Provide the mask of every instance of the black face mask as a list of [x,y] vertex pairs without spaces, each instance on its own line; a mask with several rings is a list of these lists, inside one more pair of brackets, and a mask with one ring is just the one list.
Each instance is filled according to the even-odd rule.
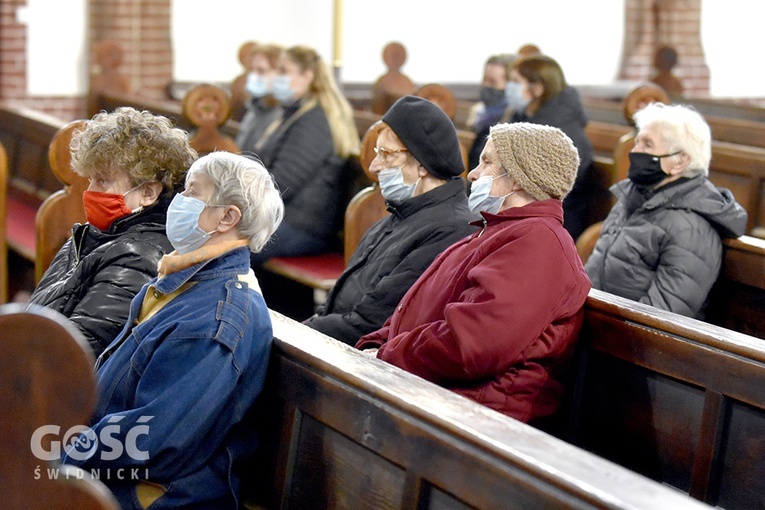
[[667,157],[677,155],[680,151],[671,154],[655,155],[646,153],[634,152],[629,153],[630,164],[627,176],[638,188],[647,189],[657,184],[668,176],[661,168],[661,159]]
[[480,100],[488,107],[499,105],[505,98],[505,91],[502,89],[493,88],[493,87],[482,86],[480,89]]

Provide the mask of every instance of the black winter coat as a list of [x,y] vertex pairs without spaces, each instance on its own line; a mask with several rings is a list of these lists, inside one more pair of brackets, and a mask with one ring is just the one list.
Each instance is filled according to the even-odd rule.
[[258,145],[257,152],[268,171],[272,173],[282,195],[285,207],[284,223],[317,237],[332,241],[340,228],[343,210],[342,198],[343,194],[342,179],[346,161],[336,153],[328,121],[323,109],[317,103],[305,111],[299,111],[304,103],[299,103],[285,108],[281,125]]
[[317,315],[304,321],[306,325],[353,346],[364,335],[380,328],[410,287],[442,251],[457,241],[475,231],[475,227],[468,224],[477,217],[469,211],[464,179],[451,180],[427,193],[402,202],[387,202],[391,215],[375,223],[362,238],[347,267],[330,292],[324,305],[318,310]]
[[158,263],[163,255],[174,250],[165,233],[166,212],[170,199],[164,199],[150,207],[114,222],[107,231],[102,232],[89,224],[75,224],[72,237],[60,249],[30,298],[30,302],[54,309],[72,320],[92,346],[95,356],[99,355],[122,329],[128,316],[130,302],[146,282],[156,276]]

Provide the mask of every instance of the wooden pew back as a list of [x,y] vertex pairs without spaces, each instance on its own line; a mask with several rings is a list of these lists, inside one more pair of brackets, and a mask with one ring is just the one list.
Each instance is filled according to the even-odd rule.
[[273,418],[259,441],[264,449],[258,472],[244,482],[247,490],[257,495],[250,499],[271,508],[447,508],[459,509],[532,508],[703,508],[698,502],[557,439],[371,357],[274,313],[273,318],[275,338],[270,374],[263,397],[264,414]]
[[60,183],[51,170],[48,155],[49,146],[56,133],[65,123],[61,120],[32,110],[5,106],[0,108],[0,143],[4,146],[7,157],[7,181],[5,187],[6,195],[3,205],[6,211],[7,227],[6,236],[8,248],[30,263],[34,263],[36,257],[34,220],[36,211],[44,199],[60,188]]
[[38,282],[62,246],[71,235],[73,224],[87,222],[83,202],[83,193],[88,187],[89,183],[88,179],[77,174],[71,168],[71,153],[69,147],[73,133],[85,127],[86,121],[78,120],[69,123],[60,129],[54,137],[49,148],[49,161],[53,172],[63,186],[63,188],[48,196],[38,209],[35,219],[36,245],[35,276]]
[[580,339],[576,384],[565,437],[574,444],[714,505],[730,509],[759,507],[765,497],[765,468],[760,461],[765,454],[762,438],[765,427],[765,344],[760,340],[593,290],[587,300],[585,323]]
[[7,200],[6,196],[7,192],[8,171],[6,150],[0,142],[0,304],[6,303],[8,299],[8,260],[7,231]]
[[[3,509],[118,509],[117,503],[102,483],[88,475],[78,478],[76,471],[65,471],[58,462],[41,459],[32,448],[39,446],[44,453],[54,451],[56,440],[61,444],[72,427],[88,423],[95,403],[95,380],[92,369],[94,360],[87,343],[73,325],[62,315],[41,307],[26,308],[18,303],[0,306],[0,393],[3,409],[0,418],[0,491]],[[52,431],[39,437],[39,429],[47,425],[59,427],[59,432]]]

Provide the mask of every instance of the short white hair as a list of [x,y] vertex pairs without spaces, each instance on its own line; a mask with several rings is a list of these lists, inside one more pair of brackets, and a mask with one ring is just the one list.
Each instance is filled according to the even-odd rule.
[[272,176],[259,161],[224,151],[216,151],[202,157],[193,163],[186,176],[187,181],[192,174],[205,175],[214,186],[215,190],[209,203],[219,205],[236,205],[243,215],[237,226],[238,232],[248,239],[250,249],[254,252],[260,252],[283,220],[284,204]]
[[683,172],[684,176],[691,177],[700,174],[708,177],[711,158],[711,130],[702,116],[693,107],[682,105],[668,105],[661,103],[652,103],[634,114],[633,118],[637,128],[641,130],[653,124],[657,125],[662,136],[669,148],[670,153],[681,151],[687,154],[690,159],[689,167]]

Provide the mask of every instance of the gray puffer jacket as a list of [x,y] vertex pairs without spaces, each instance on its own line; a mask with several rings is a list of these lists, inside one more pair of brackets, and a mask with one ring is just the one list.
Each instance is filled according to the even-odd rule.
[[629,179],[621,181],[610,188],[618,200],[606,219],[595,247],[585,266],[594,288],[690,317],[703,318],[707,296],[719,273],[722,259],[722,238],[737,237],[745,232],[748,214],[736,201],[728,189],[716,188],[704,175],[674,183],[660,189],[641,204],[642,198]]

